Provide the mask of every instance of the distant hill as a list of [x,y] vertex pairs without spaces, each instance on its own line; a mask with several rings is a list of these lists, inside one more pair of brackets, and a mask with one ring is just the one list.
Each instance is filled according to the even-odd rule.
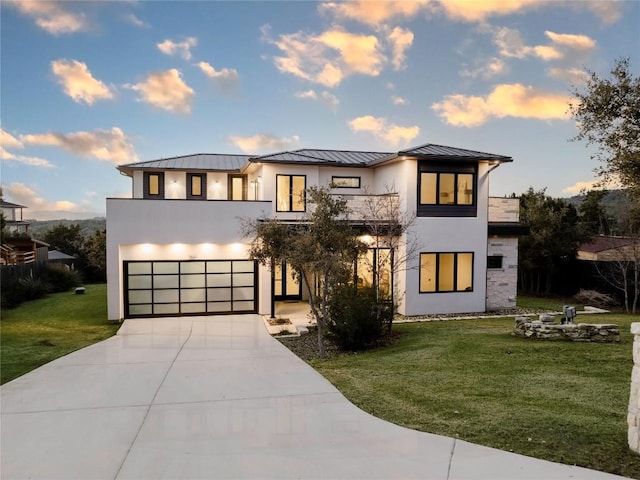
[[91,235],[97,230],[106,230],[106,217],[94,217],[96,218],[81,220],[69,220],[65,219],[55,220],[27,220],[30,222],[29,231],[34,238],[39,239],[43,239],[46,232],[49,229],[59,225],[64,225],[66,226],[80,224],[81,233],[85,236]]
[[[629,202],[622,190],[610,190],[603,199],[601,203],[606,210],[608,214],[614,218],[620,218],[621,215],[628,207]],[[564,199],[569,203],[573,205],[578,209],[585,197],[584,195],[577,195]]]

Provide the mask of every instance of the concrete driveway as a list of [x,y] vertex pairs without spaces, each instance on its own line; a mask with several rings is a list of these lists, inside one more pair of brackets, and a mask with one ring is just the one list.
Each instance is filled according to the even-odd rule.
[[399,427],[366,414],[347,401],[331,384],[266,333],[260,317],[254,315],[179,319],[127,320],[117,336],[58,359],[1,387],[1,479],[225,479],[229,478],[434,479],[611,479],[620,477],[539,460]]

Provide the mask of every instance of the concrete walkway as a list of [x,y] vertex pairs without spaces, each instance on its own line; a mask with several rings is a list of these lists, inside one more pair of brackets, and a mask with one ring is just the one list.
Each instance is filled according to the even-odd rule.
[[444,437],[408,430],[372,417],[349,403],[329,382],[266,333],[261,319],[256,315],[207,318],[127,320],[116,336],[57,360],[0,387],[1,407],[1,479],[218,479],[288,478],[374,479],[612,479],[621,477],[529,458]]

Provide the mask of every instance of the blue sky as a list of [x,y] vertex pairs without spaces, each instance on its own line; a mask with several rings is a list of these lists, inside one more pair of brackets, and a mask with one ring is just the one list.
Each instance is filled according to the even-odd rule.
[[640,1],[434,0],[390,2],[212,2],[97,2],[5,1],[1,5],[1,37],[2,185],[5,199],[29,206],[26,218],[81,218],[105,214],[105,197],[130,196],[130,181],[115,169],[118,164],[196,153],[268,153],[287,149],[308,148],[393,151],[430,142],[512,156],[515,160],[492,173],[491,194],[497,196],[544,188],[552,196],[568,196],[593,183],[596,163],[583,143],[569,141],[577,129],[566,113],[572,85],[583,83],[585,67],[605,76],[617,58],[630,57],[632,72],[640,72],[638,26],[640,22]]

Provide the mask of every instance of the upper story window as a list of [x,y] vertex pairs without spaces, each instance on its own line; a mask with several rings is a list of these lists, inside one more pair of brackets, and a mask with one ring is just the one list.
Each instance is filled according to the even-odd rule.
[[420,293],[457,292],[466,292],[473,291],[473,266],[474,254],[471,252],[457,253],[420,253],[420,270],[419,289]]
[[228,200],[247,200],[247,179],[246,175],[234,174],[230,174],[228,177]]
[[417,212],[418,216],[475,216],[477,210],[476,206],[477,200],[477,166],[473,164],[458,164],[454,165],[437,162],[419,162],[418,167],[418,205]]
[[360,188],[361,184],[361,177],[353,176],[332,176],[332,186],[335,188]]
[[187,199],[206,199],[206,174],[200,173],[187,173],[187,184],[188,188],[187,193]]
[[143,198],[157,198],[161,199],[164,198],[164,172],[145,172],[143,176]]
[[276,211],[281,212],[304,212],[306,207],[305,202],[306,176],[300,175],[276,175]]

